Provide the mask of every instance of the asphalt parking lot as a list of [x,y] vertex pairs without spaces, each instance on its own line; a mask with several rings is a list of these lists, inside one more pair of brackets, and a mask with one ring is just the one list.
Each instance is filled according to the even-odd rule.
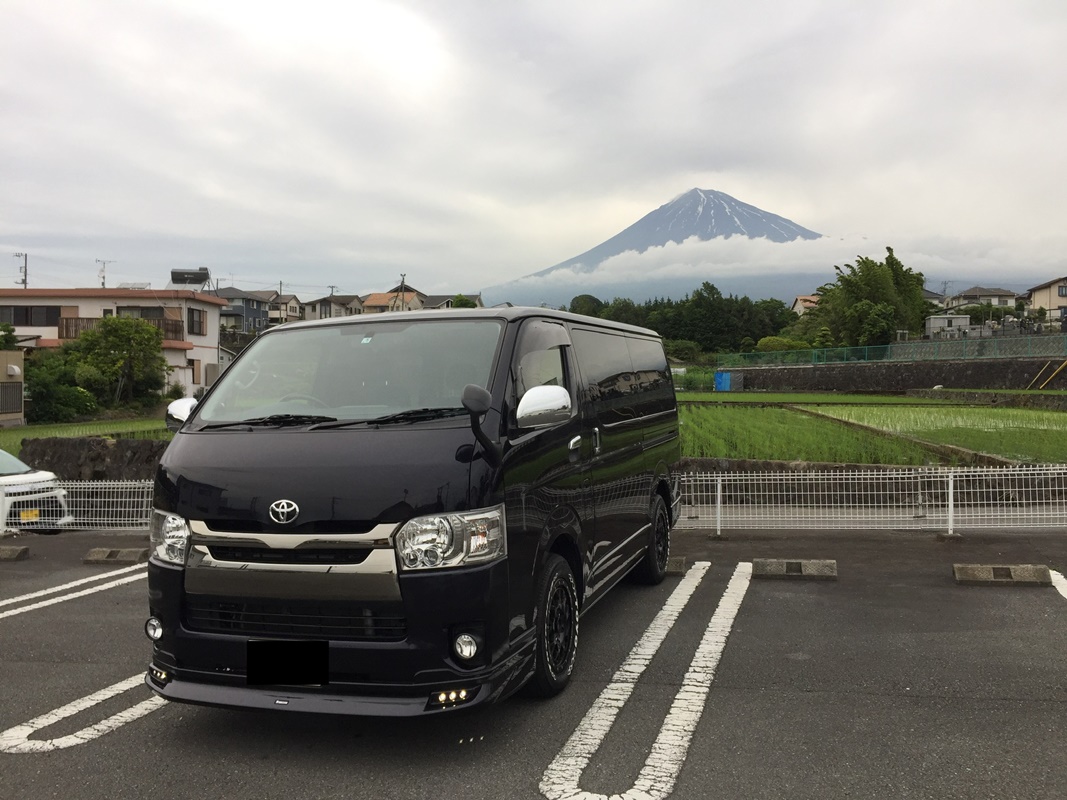
[[[82,564],[88,550],[143,548],[145,535],[78,532],[4,539],[0,545],[29,547],[27,559],[0,562],[0,798],[203,797],[398,798],[660,798],[1067,798],[1067,586],[958,585],[953,564],[1046,565],[1054,577],[1067,574],[1067,532],[983,532],[944,542],[929,534],[877,531],[729,532],[726,540],[711,540],[705,531],[678,531],[671,550],[685,563],[658,588],[625,583],[583,617],[578,667],[566,693],[548,702],[516,697],[494,707],[409,721],[229,711],[165,704],[139,683],[151,648],[142,631],[147,605],[143,567]],[[763,579],[751,575],[759,559],[834,560],[837,580]]]

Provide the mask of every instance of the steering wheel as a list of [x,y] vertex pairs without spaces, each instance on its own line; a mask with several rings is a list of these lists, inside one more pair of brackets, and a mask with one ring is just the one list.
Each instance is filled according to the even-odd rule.
[[310,405],[313,405],[320,408],[328,408],[327,404],[321,400],[311,395],[299,393],[293,393],[284,396],[279,399],[279,402],[296,401],[302,401]]

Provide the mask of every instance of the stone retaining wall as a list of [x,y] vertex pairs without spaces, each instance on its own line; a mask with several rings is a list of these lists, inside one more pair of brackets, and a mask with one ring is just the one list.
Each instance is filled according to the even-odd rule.
[[24,438],[19,458],[35,468],[54,472],[61,480],[150,480],[154,478],[157,466],[168,443],[161,440],[139,439],[112,439],[92,437],[68,438]]

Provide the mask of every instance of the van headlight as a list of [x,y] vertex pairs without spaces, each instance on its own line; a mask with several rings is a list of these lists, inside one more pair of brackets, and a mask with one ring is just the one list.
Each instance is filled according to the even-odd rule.
[[488,562],[506,555],[506,534],[503,505],[487,509],[413,518],[403,525],[395,534],[394,542],[402,569],[412,570],[448,567]]
[[169,563],[180,565],[184,565],[188,548],[190,532],[187,522],[184,518],[170,513],[155,511],[152,516],[150,531],[150,543],[153,553],[158,560]]

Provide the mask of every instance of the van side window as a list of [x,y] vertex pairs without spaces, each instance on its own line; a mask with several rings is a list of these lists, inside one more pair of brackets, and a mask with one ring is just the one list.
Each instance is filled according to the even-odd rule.
[[582,377],[582,395],[585,402],[593,403],[605,417],[605,421],[620,421],[638,416],[633,406],[637,386],[626,338],[605,332],[575,328],[573,332],[573,340]]
[[562,325],[541,320],[533,320],[523,324],[512,367],[515,390],[515,403],[519,401],[530,387],[543,385],[556,385],[570,388],[567,376],[566,348],[570,343],[565,329]]
[[635,381],[641,392],[639,404],[637,410],[639,416],[673,410],[676,404],[672,378],[662,345],[658,341],[634,338],[628,338],[627,343],[633,367]]

